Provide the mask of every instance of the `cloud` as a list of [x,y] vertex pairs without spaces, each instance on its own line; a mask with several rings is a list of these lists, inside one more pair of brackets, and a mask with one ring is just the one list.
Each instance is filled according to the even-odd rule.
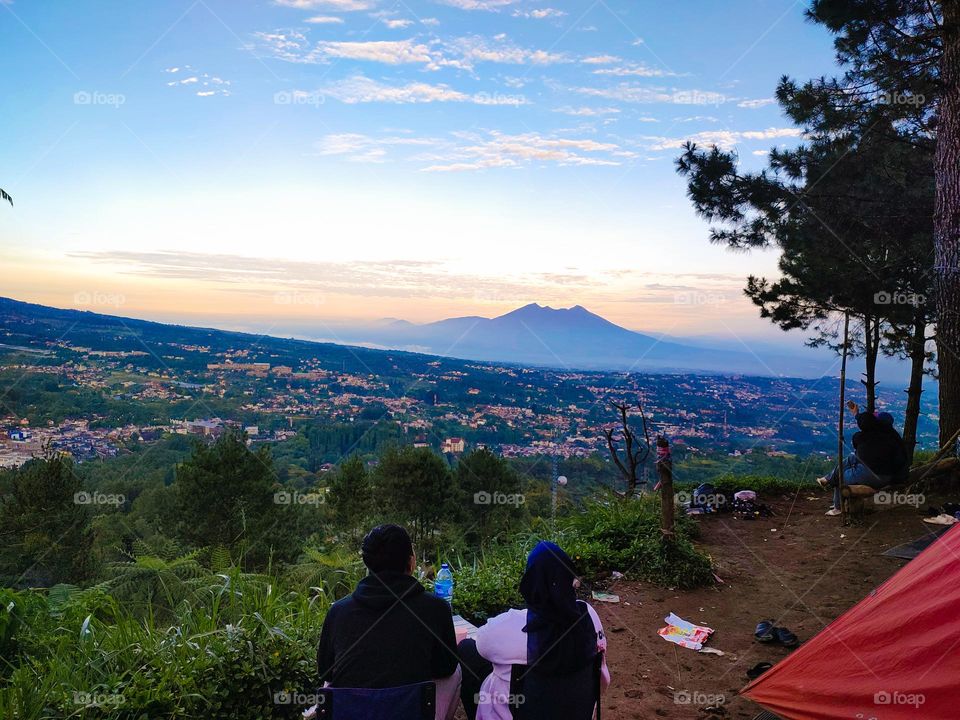
[[591,56],[583,58],[581,62],[585,64],[609,64],[621,61],[620,57],[609,55],[598,55],[596,56]]
[[342,18],[335,16],[315,16],[306,19],[305,22],[312,24],[342,24],[345,22]]
[[514,17],[518,17],[534,19],[545,19],[562,17],[567,15],[568,13],[564,11],[552,8],[542,8],[529,11],[516,10],[512,13]]
[[481,93],[469,94],[454,89],[444,84],[432,84],[421,82],[416,82],[395,86],[387,85],[361,75],[331,84],[323,91],[329,96],[348,104],[379,102],[404,104],[411,103],[450,102],[463,102],[481,105],[521,105],[527,102],[522,96]]
[[774,103],[776,101],[772,98],[765,98],[763,99],[749,99],[743,100],[737,103],[737,107],[743,108],[754,109],[766,106]]
[[393,136],[377,138],[357,133],[328,134],[314,145],[320,156],[342,156],[353,162],[382,162],[386,160],[389,148],[397,146],[431,146],[440,142],[430,138],[424,138]]
[[623,77],[629,76],[650,77],[658,77],[675,76],[675,73],[665,70],[650,67],[643,64],[629,64],[631,65],[609,68],[602,68],[594,70],[593,73],[597,75],[605,75]]
[[518,0],[439,0],[441,3],[464,10],[474,11],[477,10],[497,12],[504,7],[514,4]]
[[[193,75],[166,82],[166,86],[196,86],[203,89],[198,90],[195,94],[200,97],[207,97],[217,95],[227,96],[231,94],[228,88],[232,82],[205,72],[198,75]],[[175,73],[179,72],[180,68],[168,68],[163,72],[170,73]],[[189,70],[189,65],[184,67]]]
[[611,114],[620,113],[621,109],[614,107],[588,107],[584,106],[578,107],[571,107],[567,106],[553,110],[556,112],[574,116],[588,117],[601,116]]
[[70,253],[71,257],[94,263],[120,266],[122,274],[136,276],[218,284],[229,291],[262,296],[267,307],[276,312],[276,292],[280,290],[366,297],[407,298],[418,295],[454,300],[461,299],[475,301],[477,297],[488,297],[506,300],[536,297],[542,300],[562,299],[569,296],[571,284],[581,286],[580,290],[605,289],[607,278],[546,273],[481,275],[455,271],[439,261],[390,260],[374,261],[316,262],[279,258],[183,252],[165,250],[149,251],[106,250]]
[[413,21],[408,19],[389,19],[385,18],[381,20],[388,28],[393,29],[403,29],[413,24]]
[[625,150],[615,143],[605,143],[590,139],[544,136],[535,132],[513,135],[508,135],[493,131],[484,136],[463,135],[466,143],[456,148],[444,162],[438,162],[424,167],[423,172],[455,172],[472,171],[492,168],[521,167],[535,162],[571,166],[599,165],[604,166],[620,165],[623,159],[636,156],[630,151]]
[[315,10],[319,9],[344,12],[368,10],[375,6],[373,0],[273,0],[276,5],[298,9],[307,10]]
[[682,148],[685,143],[690,141],[699,145],[720,147],[728,150],[744,140],[763,140],[790,137],[802,137],[802,131],[797,128],[775,128],[771,127],[764,130],[750,131],[707,131],[684,137],[674,138],[653,137],[645,139],[653,142],[648,149],[655,150],[670,150]]
[[[253,35],[272,57],[289,62],[307,64],[322,64],[338,59],[375,62],[394,65],[401,64],[421,64],[432,71],[446,66],[470,70],[478,63],[492,63],[530,65],[546,65],[567,61],[564,55],[543,50],[519,47],[507,41],[502,34],[491,39],[469,36],[442,41],[436,40],[426,43],[413,40],[323,41],[312,44],[303,32],[296,30],[278,30],[273,32],[258,32]],[[378,16],[388,27],[399,28],[412,24],[411,20],[391,18],[385,15]]]
[[673,88],[654,87],[625,83],[621,83],[611,87],[596,87],[588,86],[571,88],[576,92],[590,96],[625,102],[641,104],[718,105],[726,103],[730,99],[720,93],[696,89],[688,90],[681,90]]
[[568,59],[562,54],[543,50],[523,48],[507,42],[505,36],[499,35],[494,37],[492,44],[488,39],[477,36],[459,38],[448,42],[447,47],[450,54],[457,56],[465,67],[472,67],[474,63],[487,62],[505,64],[534,65],[547,65],[564,62]]
[[310,54],[311,59],[318,61],[333,59],[344,59],[384,63],[392,65],[405,64],[416,64],[435,65],[437,60],[426,45],[409,40],[400,41],[371,41],[349,42],[324,41],[317,44]]

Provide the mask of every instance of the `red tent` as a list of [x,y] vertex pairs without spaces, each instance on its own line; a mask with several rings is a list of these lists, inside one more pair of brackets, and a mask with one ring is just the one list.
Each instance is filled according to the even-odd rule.
[[743,689],[740,693],[787,720],[832,720],[861,718],[867,720],[952,720],[960,718],[960,529],[956,525],[881,586],[788,657]]

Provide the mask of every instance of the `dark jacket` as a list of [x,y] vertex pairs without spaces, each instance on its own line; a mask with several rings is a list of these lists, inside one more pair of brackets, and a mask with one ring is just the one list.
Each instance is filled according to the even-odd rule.
[[409,575],[397,573],[370,574],[361,581],[353,593],[337,602],[331,607],[323,623],[318,650],[318,669],[321,684],[328,681],[335,687],[377,688],[397,686],[449,677],[457,668],[456,641],[450,606],[443,600],[427,592],[421,584]]
[[903,439],[892,425],[879,419],[872,413],[862,412],[855,417],[860,431],[854,434],[852,441],[857,456],[875,475],[889,477],[898,477],[904,472],[907,462]]

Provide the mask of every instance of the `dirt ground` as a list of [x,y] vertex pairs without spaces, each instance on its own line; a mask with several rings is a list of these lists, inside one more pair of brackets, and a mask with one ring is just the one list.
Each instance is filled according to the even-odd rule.
[[[604,717],[621,719],[753,718],[761,708],[736,694],[748,681],[745,671],[763,660],[775,664],[789,655],[787,648],[756,643],[752,637],[757,622],[768,618],[796,633],[801,642],[808,640],[907,562],[879,554],[894,545],[917,539],[935,527],[923,523],[916,508],[908,506],[871,506],[859,525],[843,527],[838,518],[826,517],[827,497],[820,491],[803,491],[795,497],[760,498],[776,510],[774,518],[741,521],[723,515],[701,518],[702,534],[699,546],[711,555],[722,584],[695,591],[673,591],[629,580],[629,574],[610,589],[621,597],[621,604],[594,603],[608,635],[608,663],[614,680],[604,699]],[[716,630],[708,645],[726,653],[723,657],[679,648],[656,635],[669,612]],[[720,705],[720,711],[707,710],[710,705]]]

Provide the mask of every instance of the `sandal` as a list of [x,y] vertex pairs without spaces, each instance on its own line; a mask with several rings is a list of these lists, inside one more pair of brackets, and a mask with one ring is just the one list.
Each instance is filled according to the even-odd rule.
[[756,679],[765,672],[773,667],[772,663],[766,662],[760,662],[748,670],[746,672],[747,677],[752,680]]
[[796,647],[799,643],[798,637],[793,633],[787,629],[778,627],[773,629],[773,633],[777,642],[778,642],[785,647],[789,648]]
[[765,643],[773,642],[775,638],[773,632],[775,629],[773,620],[764,620],[757,624],[755,632],[755,638],[758,642]]

